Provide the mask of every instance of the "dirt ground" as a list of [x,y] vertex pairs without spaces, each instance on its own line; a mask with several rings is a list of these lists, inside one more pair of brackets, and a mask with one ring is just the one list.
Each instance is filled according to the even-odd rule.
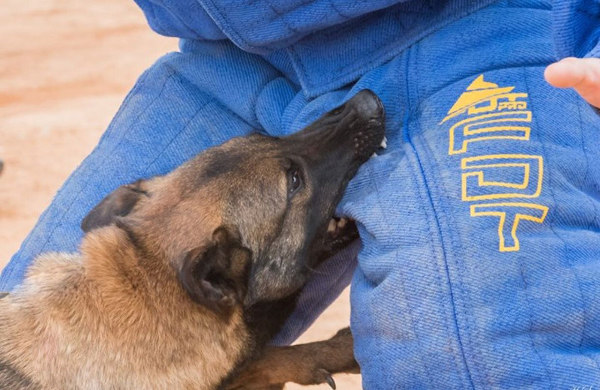
[[[152,32],[146,24],[142,13],[131,0],[104,0],[100,2],[84,2],[77,0],[4,0],[0,12],[0,98],[0,157],[6,163],[0,182],[0,269],[6,264],[69,174],[92,149],[138,76],[160,56],[177,48],[176,39],[162,37]],[[349,323],[348,291],[346,291],[299,341],[304,342],[327,338]],[[360,375],[339,375],[336,379],[338,389],[349,390],[360,388]],[[286,389],[305,388],[289,384]],[[328,389],[326,385],[310,387]]]

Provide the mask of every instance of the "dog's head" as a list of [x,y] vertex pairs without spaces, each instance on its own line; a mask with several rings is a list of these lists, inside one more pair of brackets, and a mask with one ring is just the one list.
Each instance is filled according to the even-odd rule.
[[306,280],[308,272],[331,246],[332,234],[328,234],[328,227],[347,184],[361,165],[379,148],[384,136],[384,112],[381,102],[371,91],[360,92],[343,105],[329,112],[301,131],[288,137],[276,138],[258,135],[237,138],[205,151],[167,175],[123,186],[111,193],[89,213],[82,223],[84,232],[113,223],[126,231],[133,242],[173,266],[181,284],[192,299],[218,312],[222,312],[239,302],[245,305],[282,298],[298,290]]

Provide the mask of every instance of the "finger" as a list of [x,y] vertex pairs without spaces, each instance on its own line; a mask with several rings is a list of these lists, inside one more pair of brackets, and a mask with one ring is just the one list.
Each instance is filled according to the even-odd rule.
[[600,59],[594,58],[576,59],[578,58],[567,58],[547,67],[545,73],[545,78],[551,85],[561,88],[573,88],[589,103],[600,108]]
[[561,88],[569,88],[574,87],[582,82],[585,78],[585,66],[582,66],[580,59],[569,57],[548,66],[545,71],[544,76],[547,82],[556,87]]

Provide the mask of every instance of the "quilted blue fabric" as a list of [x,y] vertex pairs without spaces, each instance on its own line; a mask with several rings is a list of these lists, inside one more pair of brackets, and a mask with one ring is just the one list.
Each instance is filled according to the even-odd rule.
[[388,150],[364,165],[349,187],[338,211],[358,220],[362,243],[355,272],[353,257],[360,247],[358,243],[324,265],[324,272],[315,274],[295,313],[275,343],[291,342],[352,278],[352,328],[356,343],[355,349],[366,389],[590,389],[600,385],[600,171],[600,117],[572,91],[553,89],[542,80],[544,67],[562,56],[599,56],[600,4],[597,0],[564,0],[553,3],[540,0],[467,1],[220,0],[137,0],[156,32],[182,37],[180,51],[163,57],[140,77],[97,147],[66,182],[1,276],[0,290],[17,287],[34,255],[48,250],[75,250],[81,237],[79,221],[105,194],[123,183],[166,172],[207,147],[256,130],[276,135],[293,133],[365,87],[377,92],[386,106]]

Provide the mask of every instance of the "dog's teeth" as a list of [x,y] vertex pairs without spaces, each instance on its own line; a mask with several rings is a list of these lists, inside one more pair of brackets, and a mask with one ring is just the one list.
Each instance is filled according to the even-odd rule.
[[332,218],[329,222],[328,228],[327,231],[328,233],[332,233],[335,232],[337,224],[335,220]]
[[347,219],[345,218],[341,218],[337,223],[337,228],[342,229],[346,225],[347,221]]
[[378,156],[376,153],[373,153],[371,157],[372,158],[374,158]]
[[380,145],[380,148],[386,149],[387,147],[387,138],[384,136],[382,141]]

